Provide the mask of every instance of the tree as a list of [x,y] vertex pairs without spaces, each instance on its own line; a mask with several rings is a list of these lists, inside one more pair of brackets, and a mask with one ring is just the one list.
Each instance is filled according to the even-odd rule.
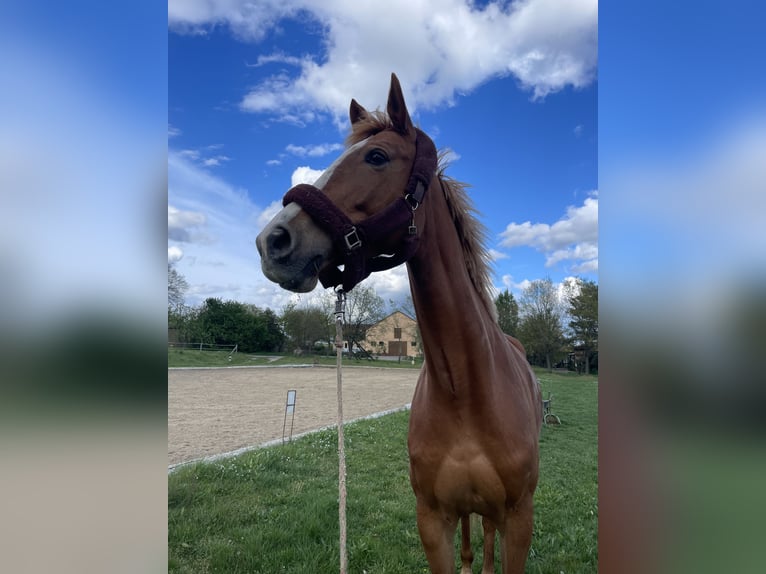
[[168,308],[172,310],[180,310],[184,303],[185,292],[188,290],[188,284],[183,275],[175,269],[174,265],[169,262],[168,265]]
[[346,310],[344,332],[344,338],[349,341],[349,350],[353,349],[354,343],[359,347],[366,338],[367,329],[382,319],[384,315],[385,304],[382,298],[378,296],[371,286],[358,285],[352,291],[347,294]]
[[412,318],[416,318],[415,306],[411,294],[407,294],[403,302],[397,305],[393,300],[389,300],[390,305],[392,309],[399,310],[407,315]]
[[278,351],[282,348],[285,339],[285,335],[280,324],[279,318],[273,310],[267,308],[261,309],[254,305],[246,305],[247,309],[256,319],[260,323],[264,326],[264,335],[260,342],[259,350],[272,351]]
[[201,308],[198,315],[199,327],[204,341],[220,345],[237,345],[240,351],[249,352],[265,350],[273,351],[281,347],[283,337],[275,315],[270,311],[263,311],[254,306],[234,301],[223,301],[217,298],[207,298]]
[[598,285],[592,281],[584,280],[577,278],[575,282],[575,288],[571,289],[568,299],[568,309],[570,317],[569,326],[573,334],[573,347],[583,350],[585,375],[590,373],[590,360],[593,354],[598,351]]
[[504,292],[499,294],[495,300],[498,316],[498,324],[503,332],[512,336],[517,337],[519,329],[519,306],[512,294],[506,289]]
[[200,313],[200,318],[203,328],[211,343],[219,345],[239,345],[240,350],[252,350],[251,340],[254,334],[250,327],[243,304],[232,301],[224,301],[218,298],[207,298],[203,304]]
[[564,343],[562,325],[563,307],[560,301],[557,290],[549,278],[542,280],[536,280],[523,290],[520,300],[520,309],[522,313],[520,328],[520,339],[529,353],[539,359],[544,357],[546,369],[552,370],[552,359],[555,354],[561,351]]
[[285,334],[289,338],[294,349],[300,349],[311,350],[317,341],[328,341],[332,321],[326,310],[318,306],[308,306],[300,307],[295,303],[290,303],[284,308],[281,319]]
[[174,310],[169,310],[168,326],[176,329],[178,335],[179,341],[187,343],[196,342],[194,343],[208,342],[200,317],[201,308],[197,307],[180,306]]

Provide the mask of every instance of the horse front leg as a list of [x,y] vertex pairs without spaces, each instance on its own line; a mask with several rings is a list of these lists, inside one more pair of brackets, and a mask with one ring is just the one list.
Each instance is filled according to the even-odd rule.
[[507,511],[504,525],[501,530],[501,557],[503,574],[523,574],[533,535],[533,507],[532,494],[527,494],[512,508]]
[[418,499],[417,504],[417,524],[421,540],[432,574],[454,574],[455,569],[454,562],[454,537],[457,525],[457,518],[451,520],[437,509],[429,507]]

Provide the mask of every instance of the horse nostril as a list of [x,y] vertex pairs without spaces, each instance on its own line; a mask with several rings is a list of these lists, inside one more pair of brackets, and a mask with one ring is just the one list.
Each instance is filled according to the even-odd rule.
[[292,243],[290,233],[284,227],[276,227],[268,236],[266,241],[267,245],[267,250],[270,256],[275,259],[285,259],[292,251]]

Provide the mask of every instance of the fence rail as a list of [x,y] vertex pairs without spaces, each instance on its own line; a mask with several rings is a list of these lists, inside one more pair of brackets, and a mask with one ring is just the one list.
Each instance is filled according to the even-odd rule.
[[224,352],[228,352],[229,356],[233,355],[234,353],[238,352],[238,344],[228,345],[204,343],[172,342],[168,342],[168,348],[179,349],[186,349],[203,351]]

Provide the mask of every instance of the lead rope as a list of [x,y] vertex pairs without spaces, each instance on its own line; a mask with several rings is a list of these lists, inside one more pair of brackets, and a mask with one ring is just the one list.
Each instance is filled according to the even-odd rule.
[[347,538],[346,515],[346,467],[344,437],[342,390],[342,351],[343,347],[342,326],[344,320],[346,297],[342,288],[336,289],[337,297],[335,308],[336,330],[336,342],[337,390],[338,412],[338,440],[339,462],[339,519],[340,541],[340,574],[347,574]]

